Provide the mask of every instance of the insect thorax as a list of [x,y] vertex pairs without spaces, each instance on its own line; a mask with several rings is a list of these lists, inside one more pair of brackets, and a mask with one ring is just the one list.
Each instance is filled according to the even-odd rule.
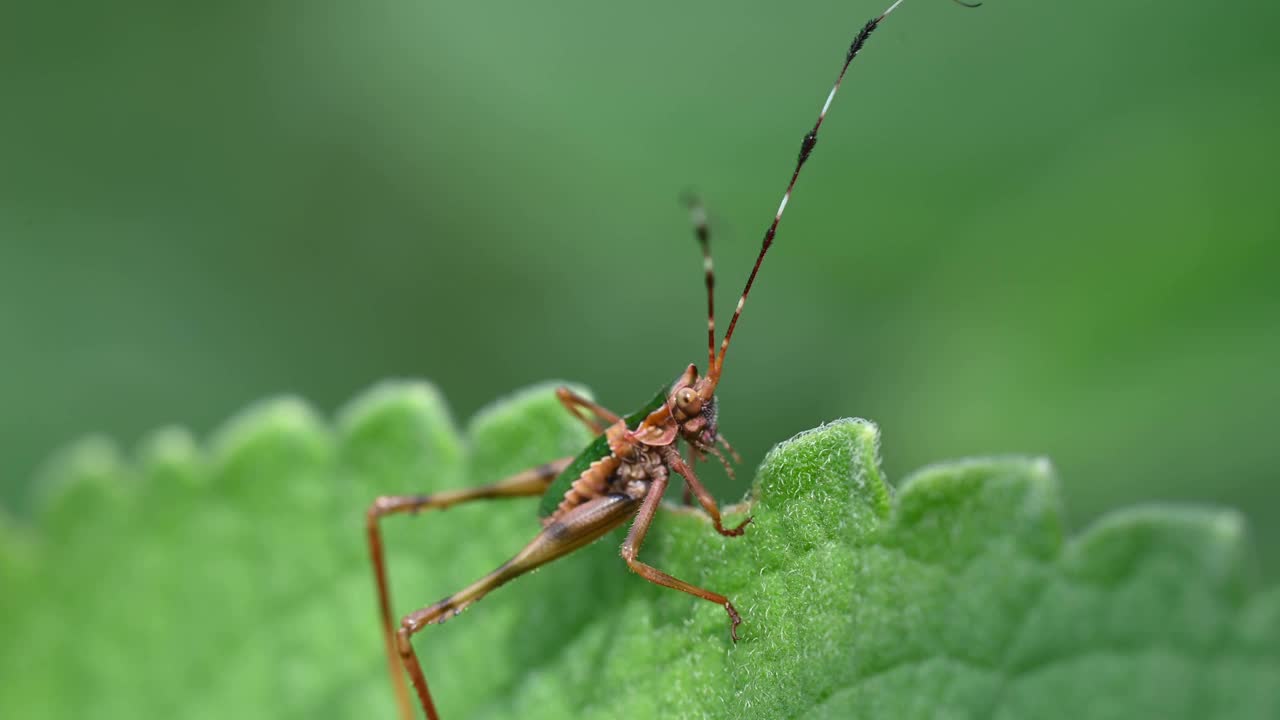
[[629,496],[637,500],[643,499],[653,481],[667,476],[668,469],[656,449],[641,444],[631,457],[622,461],[613,481],[616,487],[615,491]]

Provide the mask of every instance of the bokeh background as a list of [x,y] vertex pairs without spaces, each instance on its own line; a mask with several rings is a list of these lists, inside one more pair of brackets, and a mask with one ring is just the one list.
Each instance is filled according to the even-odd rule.
[[[696,188],[712,209],[722,311],[730,308],[850,37],[883,0],[782,2],[262,2],[180,3],[134,0],[114,3],[6,3],[0,14],[0,468],[0,501],[19,517],[30,516],[43,457],[85,432],[103,432],[130,444],[154,426],[180,421],[203,433],[259,397],[296,392],[328,412],[380,378],[414,376],[438,382],[461,418],[510,390],[551,377],[581,382],[619,411],[640,403],[690,361],[705,362],[701,268],[679,195]],[[1150,498],[1241,506],[1252,521],[1263,568],[1280,569],[1280,457],[1273,427],[1280,400],[1280,203],[1276,202],[1280,145],[1280,5],[1150,1],[993,2],[970,12],[942,0],[909,0],[873,38],[836,102],[745,315],[722,384],[722,429],[744,453],[746,477],[773,443],[835,416],[859,415],[882,424],[884,462],[893,479],[931,461],[985,453],[1045,453],[1057,464],[1074,524],[1113,507]],[[736,497],[747,482],[714,478],[721,496]]]

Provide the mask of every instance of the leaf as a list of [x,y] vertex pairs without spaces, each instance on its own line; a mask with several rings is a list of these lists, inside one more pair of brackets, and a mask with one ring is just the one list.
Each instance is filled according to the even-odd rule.
[[[420,633],[417,643],[445,718],[916,718],[1280,718],[1280,590],[1259,588],[1247,569],[1241,520],[1231,511],[1155,506],[1117,512],[1073,539],[1063,540],[1056,482],[1046,461],[1016,458],[965,461],[925,469],[891,492],[877,466],[877,428],[865,421],[841,420],[801,434],[770,452],[753,490],[755,521],[744,538],[720,538],[699,512],[672,509],[660,514],[640,556],[649,563],[732,597],[744,617],[741,643],[732,646],[723,609],[632,576],[617,555],[618,534],[499,590],[456,620]],[[376,494],[429,490],[489,480],[579,449],[589,440],[558,406],[549,386],[525,390],[483,411],[461,433],[431,386],[403,381],[379,386],[351,404],[332,427],[296,399],[271,400],[232,420],[205,449],[181,429],[158,431],[129,459],[103,440],[88,440],[55,458],[42,481],[50,496],[32,531],[0,523],[1,717],[34,718],[394,717],[363,541],[363,511]],[[510,556],[538,527],[535,501],[474,504],[385,522],[396,610],[403,613],[439,598]]]

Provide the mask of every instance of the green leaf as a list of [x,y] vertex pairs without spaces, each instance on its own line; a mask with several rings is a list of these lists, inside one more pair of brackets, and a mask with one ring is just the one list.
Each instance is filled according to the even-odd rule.
[[[742,641],[734,647],[722,608],[640,580],[617,557],[618,534],[502,588],[455,621],[421,632],[417,644],[445,718],[1077,718],[1280,718],[1280,590],[1261,588],[1250,574],[1239,515],[1210,509],[1154,507],[1117,512],[1073,539],[1064,540],[1056,484],[1047,461],[1016,458],[965,461],[926,469],[902,483],[895,497],[878,470],[876,427],[844,419],[801,434],[770,452],[752,490],[754,521],[744,538],[719,537],[699,511],[669,509],[655,522],[640,557],[678,577],[729,595],[743,614]],[[432,386],[403,382],[383,384],[352,403],[332,426],[296,399],[269,401],[233,420],[204,448],[182,429],[160,430],[129,458],[103,440],[88,440],[59,455],[42,478],[49,499],[30,530],[0,522],[1,718],[394,717],[363,539],[363,511],[377,494],[426,491],[489,480],[581,449],[589,439],[559,407],[549,385],[523,391],[483,411],[460,432]],[[384,523],[397,613],[437,600],[505,559],[538,530],[535,501],[476,503]]]

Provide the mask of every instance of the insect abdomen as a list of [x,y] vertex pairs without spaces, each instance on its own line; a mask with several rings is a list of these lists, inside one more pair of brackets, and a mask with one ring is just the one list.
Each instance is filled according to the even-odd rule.
[[573,483],[554,512],[543,520],[543,527],[549,526],[570,510],[587,501],[605,494],[621,462],[616,455],[610,454],[592,463]]

